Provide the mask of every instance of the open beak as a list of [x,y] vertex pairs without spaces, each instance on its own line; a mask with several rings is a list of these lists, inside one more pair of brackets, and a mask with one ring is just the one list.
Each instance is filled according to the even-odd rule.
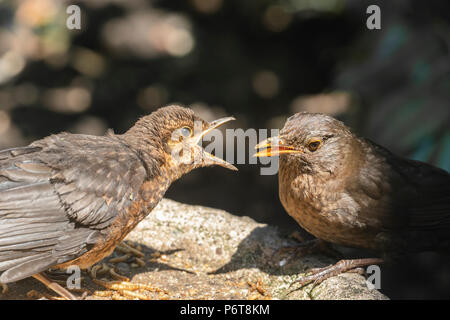
[[265,140],[256,145],[255,148],[256,150],[261,149],[253,156],[258,157],[269,157],[276,156],[280,154],[297,153],[301,153],[301,150],[297,150],[293,147],[286,145],[285,140],[280,136],[275,136],[277,137],[272,137]]
[[[239,171],[236,167],[226,161],[211,154],[202,149],[202,156],[203,164],[207,166],[212,165],[218,165],[234,171]],[[209,127],[205,130],[200,133],[195,139],[197,144],[202,138],[213,130],[230,121],[235,120],[235,117],[225,117],[211,122]]]
[[211,122],[210,121],[210,126],[205,130],[200,133],[196,138],[196,142],[198,143],[202,138],[213,130],[232,120],[237,120],[233,117],[224,117]]

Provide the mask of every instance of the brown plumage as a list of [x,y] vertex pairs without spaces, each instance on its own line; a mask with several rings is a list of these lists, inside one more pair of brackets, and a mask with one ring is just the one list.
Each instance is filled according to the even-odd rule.
[[[446,250],[450,249],[450,173],[425,163],[401,158],[369,140],[357,137],[341,122],[324,114],[298,113],[288,119],[279,136],[259,144],[258,148],[267,148],[258,153],[259,156],[280,155],[279,170],[279,197],[286,211],[306,230],[319,239],[341,245],[372,250],[379,256],[399,255],[414,252]],[[309,281],[321,281],[330,275],[364,265],[381,262],[381,259],[361,259],[367,261],[345,260],[335,268],[314,270],[313,275],[300,283],[305,284]]]
[[[216,164],[232,169],[236,169],[226,162],[207,153],[197,143],[209,131],[233,118],[225,118],[209,123],[194,115],[192,110],[176,106],[169,106],[158,110],[140,120],[123,135],[108,134],[104,136],[96,136],[62,133],[33,142],[29,146],[0,151],[0,272],[0,283],[9,283],[37,274],[51,267],[64,267],[75,264],[82,268],[87,268],[111,253],[119,242],[157,205],[172,182],[193,169]],[[177,148],[185,151],[184,160],[180,162],[173,151]],[[199,129],[194,128],[198,123]]]

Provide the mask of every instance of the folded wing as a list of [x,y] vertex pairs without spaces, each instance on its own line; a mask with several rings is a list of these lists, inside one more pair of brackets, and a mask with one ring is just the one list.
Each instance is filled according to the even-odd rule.
[[72,260],[87,252],[105,233],[110,225],[119,214],[123,214],[137,196],[139,188],[147,175],[139,158],[117,140],[111,137],[96,137],[81,135],[60,134],[52,136],[26,147],[0,151],[0,271],[4,271],[0,277],[0,282],[7,283],[22,279],[47,269],[52,266]]

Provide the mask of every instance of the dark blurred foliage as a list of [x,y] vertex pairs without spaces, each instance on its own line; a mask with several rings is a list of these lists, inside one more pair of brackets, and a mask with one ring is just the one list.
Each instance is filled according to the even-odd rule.
[[[82,9],[82,30],[68,30],[65,26],[67,1],[51,0],[25,0],[0,2],[0,148],[18,146],[60,131],[94,134],[102,134],[110,127],[120,134],[133,124],[137,118],[169,103],[179,103],[190,106],[208,120],[225,115],[234,115],[239,119],[230,125],[237,128],[281,128],[287,116],[302,110],[328,113],[343,120],[358,132],[402,155],[431,163],[450,171],[450,5],[449,1],[273,0],[246,1],[230,0],[152,1],[136,0],[88,0],[76,2]],[[274,224],[289,232],[299,229],[279,203],[277,176],[260,176],[258,165],[240,165],[238,175],[220,168],[207,168],[195,171],[173,184],[166,196],[182,202],[222,208],[236,215],[247,215],[259,221]],[[404,266],[409,272],[387,269],[383,283],[386,293],[394,298],[450,297],[450,264],[442,257],[418,258],[415,269],[408,261]],[[372,3],[381,7],[382,30],[368,30],[366,9]],[[419,281],[416,274],[434,274]]]

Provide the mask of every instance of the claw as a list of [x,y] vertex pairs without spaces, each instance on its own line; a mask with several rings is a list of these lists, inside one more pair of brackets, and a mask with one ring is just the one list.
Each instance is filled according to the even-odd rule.
[[288,293],[289,294],[296,291],[301,289],[305,286],[313,282],[311,290],[325,280],[331,277],[336,276],[342,273],[351,272],[361,272],[361,267],[370,265],[375,264],[379,264],[383,263],[383,260],[378,258],[370,258],[366,259],[340,260],[336,264],[321,268],[315,268],[311,269],[306,272],[307,276],[302,277],[292,282],[289,288],[294,284],[300,284],[300,286],[293,290]]

